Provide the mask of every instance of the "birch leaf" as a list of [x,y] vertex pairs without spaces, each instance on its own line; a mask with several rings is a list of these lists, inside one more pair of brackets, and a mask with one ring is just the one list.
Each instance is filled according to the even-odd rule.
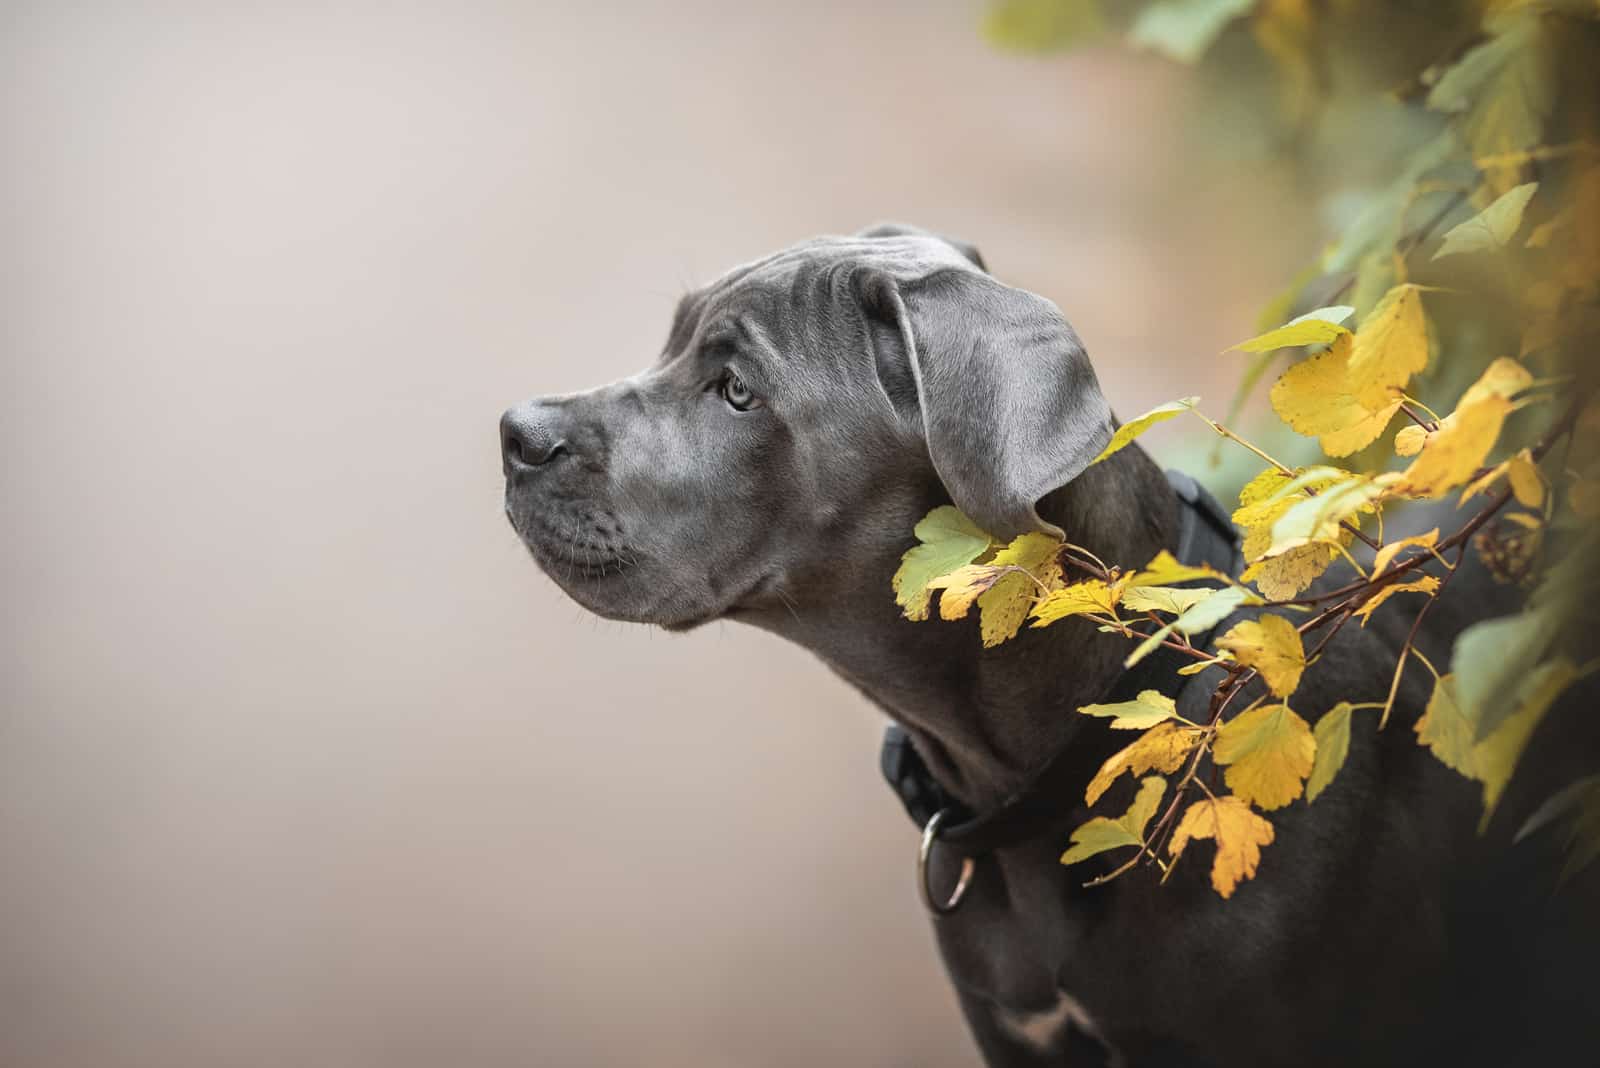
[[1192,410],[1199,401],[1199,397],[1190,397],[1158,406],[1119,427],[1103,450],[1091,463],[1098,463],[1119,451],[1151,427]]
[[1315,753],[1313,768],[1306,783],[1305,794],[1308,803],[1314,802],[1327,787],[1344,764],[1348,755],[1351,734],[1352,706],[1349,702],[1339,702],[1318,720],[1313,730]]
[[1333,306],[1314,310],[1292,320],[1282,326],[1237,344],[1227,351],[1268,352],[1279,348],[1328,343],[1351,331],[1341,324],[1355,311],[1351,306]]
[[1436,260],[1447,256],[1473,252],[1498,250],[1507,246],[1520,227],[1526,206],[1538,187],[1539,182],[1531,182],[1516,187],[1502,194],[1481,212],[1446,232],[1442,245],[1432,258]]
[[1360,325],[1354,339],[1348,363],[1348,388],[1363,408],[1375,412],[1397,403],[1411,376],[1425,369],[1428,362],[1428,333],[1418,285],[1408,283],[1393,287]]

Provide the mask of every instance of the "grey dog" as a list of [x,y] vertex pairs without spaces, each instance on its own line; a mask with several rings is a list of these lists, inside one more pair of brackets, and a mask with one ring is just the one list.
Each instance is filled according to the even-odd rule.
[[[973,247],[908,227],[882,226],[855,236],[813,239],[736,269],[681,301],[659,360],[640,374],[587,392],[539,399],[511,408],[500,422],[507,516],[542,568],[576,601],[602,616],[684,630],[722,617],[751,623],[807,647],[902,726],[938,791],[978,814],[1033,791],[1042,766],[1066,767],[1047,828],[971,857],[969,890],[957,909],[932,918],[945,962],[980,1050],[992,1066],[1098,1063],[1215,1065],[1536,1062],[1597,1037],[1568,949],[1593,953],[1592,882],[1554,895],[1541,842],[1509,846],[1510,815],[1479,837],[1477,788],[1421,751],[1407,728],[1358,735],[1344,771],[1313,807],[1300,803],[1273,815],[1279,832],[1259,875],[1224,902],[1207,885],[1204,863],[1179,864],[1165,887],[1140,872],[1086,890],[1102,863],[1060,864],[1068,830],[1083,819],[1082,784],[1122,741],[1072,711],[1125,684],[1126,640],[1074,619],[984,650],[967,623],[903,620],[888,583],[922,515],[950,502],[1000,539],[1035,530],[1062,533],[1106,559],[1138,566],[1181,541],[1185,502],[1137,445],[1091,466],[1116,424],[1080,341],[1052,302],[995,280]],[[1395,658],[1395,625],[1345,629],[1308,674],[1297,699],[1314,718],[1338,700],[1383,700]],[[1421,646],[1438,663],[1464,619],[1441,604]],[[935,844],[928,879],[942,899],[967,858]],[[1420,713],[1428,687],[1409,676],[1399,702],[1403,724]],[[1200,675],[1177,696],[1199,716],[1212,680]],[[1119,812],[1133,791],[1126,776],[1105,806]],[[1528,810],[1514,783],[1503,810]],[[1483,613],[1494,590],[1461,599]],[[1549,745],[1557,765],[1575,748]]]

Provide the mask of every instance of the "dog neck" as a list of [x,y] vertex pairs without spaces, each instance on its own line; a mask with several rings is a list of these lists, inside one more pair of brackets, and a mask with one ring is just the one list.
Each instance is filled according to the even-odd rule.
[[[992,649],[982,649],[974,620],[913,622],[903,618],[890,593],[889,578],[899,564],[900,546],[863,558],[854,573],[863,577],[821,602],[758,615],[750,620],[809,648],[907,730],[929,770],[948,793],[977,809],[989,807],[1020,789],[1079,730],[1078,706],[1099,700],[1120,675],[1128,642],[1081,619],[1066,619],[1046,629],[1024,628],[1016,637]],[[1135,445],[1096,465],[1040,502],[1040,515],[1063,529],[1069,540],[1122,567],[1141,566],[1163,548],[1175,549],[1178,527],[1176,500],[1161,470]]]

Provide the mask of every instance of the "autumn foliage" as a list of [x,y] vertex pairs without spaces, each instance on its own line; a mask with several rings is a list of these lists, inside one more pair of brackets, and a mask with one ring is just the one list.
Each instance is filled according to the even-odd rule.
[[[1280,365],[1268,392],[1272,411],[1304,442],[1281,460],[1184,398],[1125,422],[1100,460],[1162,421],[1198,417],[1229,445],[1253,453],[1262,468],[1240,491],[1235,511],[1246,567],[1238,577],[1181,563],[1165,552],[1150,561],[1103,561],[1082,547],[1033,532],[1001,545],[949,505],[924,517],[893,584],[908,619],[976,617],[985,647],[1074,616],[1129,639],[1128,667],[1164,647],[1188,658],[1181,676],[1217,668],[1206,717],[1189,720],[1156,688],[1123,703],[1080,708],[1132,737],[1084,787],[1090,807],[1125,773],[1139,782],[1127,811],[1093,817],[1073,831],[1064,864],[1112,850],[1131,851],[1110,879],[1146,863],[1166,874],[1197,838],[1214,842],[1211,884],[1224,898],[1254,875],[1276,834],[1269,814],[1293,803],[1314,803],[1340,773],[1354,731],[1390,730],[1404,672],[1427,671],[1433,696],[1407,729],[1441,762],[1480,785],[1487,823],[1538,723],[1573,684],[1600,666],[1585,653],[1595,611],[1596,518],[1600,516],[1600,418],[1591,353],[1600,335],[1600,4],[1587,0],[1486,0],[1433,5],[1377,62],[1355,54],[1400,6],[1365,0],[1177,0],[1103,5],[1084,0],[1023,0],[994,6],[988,31],[1003,46],[1041,50],[1119,39],[1205,69],[1210,54],[1224,52],[1263,100],[1288,142],[1309,155],[1329,151],[1326,115],[1361,113],[1406,132],[1408,146],[1347,226],[1269,306],[1257,333],[1220,358],[1241,360],[1242,393],[1223,420],[1232,424],[1244,397]],[[1343,626],[1362,626],[1399,598],[1422,603],[1393,665],[1387,700],[1297,709],[1300,677]],[[1528,591],[1520,613],[1478,621],[1459,637],[1450,663],[1430,663],[1411,641],[1469,553],[1477,553],[1496,579]],[[1600,857],[1600,774],[1574,783],[1546,783],[1550,800],[1529,826],[1561,821],[1569,837],[1569,870]],[[1386,539],[1384,516],[1416,500],[1453,501],[1457,520],[1421,534]],[[1196,641],[1242,607],[1261,610],[1203,645]],[[1266,690],[1250,707],[1234,709],[1233,700],[1256,679]],[[1336,585],[1323,574],[1340,562],[1349,570]],[[1198,774],[1207,758],[1221,779]]]

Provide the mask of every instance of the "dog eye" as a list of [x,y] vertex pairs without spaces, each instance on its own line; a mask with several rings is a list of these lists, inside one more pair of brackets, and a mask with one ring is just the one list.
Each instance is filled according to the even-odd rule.
[[747,411],[760,406],[760,401],[736,373],[729,370],[723,379],[720,388],[721,397],[733,408],[740,411]]

